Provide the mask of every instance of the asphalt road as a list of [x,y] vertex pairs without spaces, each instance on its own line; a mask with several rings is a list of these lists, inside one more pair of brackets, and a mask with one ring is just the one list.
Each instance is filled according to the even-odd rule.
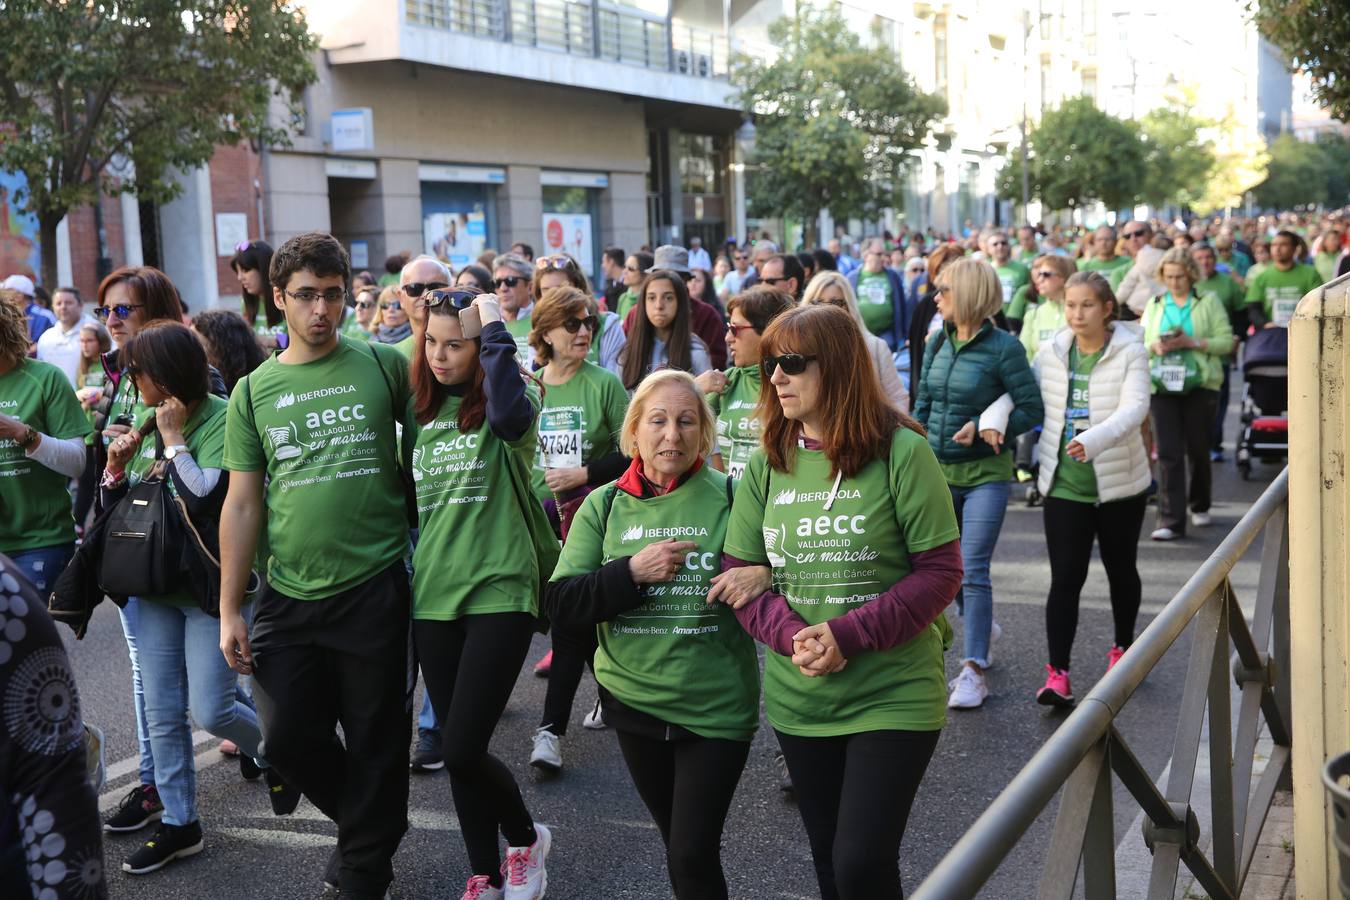
[[[919,795],[900,856],[905,887],[913,889],[1064,718],[1033,703],[1046,657],[1042,607],[1049,580],[1040,511],[1013,501],[994,560],[995,614],[1004,629],[989,678],[992,695],[983,710],[952,713]],[[545,682],[532,676],[527,665],[493,741],[493,751],[512,769],[535,816],[553,828],[555,841],[549,864],[549,898],[670,898],[660,840],[625,771],[613,733],[584,730],[579,721],[594,699],[594,683],[586,676],[564,746],[565,769],[559,777],[541,778],[527,765],[531,736],[542,705]],[[336,839],[334,826],[305,801],[292,817],[273,817],[262,784],[241,781],[236,764],[215,752],[216,740],[198,732],[199,802],[206,852],[148,876],[124,876],[119,865],[147,835],[109,836],[104,847],[113,897],[287,900],[320,896],[323,866]],[[724,862],[732,897],[785,899],[818,897],[806,839],[795,806],[778,791],[772,760],[773,734],[761,728],[736,796],[724,838]],[[75,666],[87,719],[105,729],[111,780],[100,802],[106,812],[135,782],[135,741],[128,661],[115,607],[101,605],[85,640],[77,642],[63,629]],[[394,898],[457,898],[469,873],[445,773],[412,776],[409,816],[412,826],[395,858]],[[1140,550],[1145,600],[1139,630],[1188,578],[1279,469],[1258,464],[1252,482],[1240,482],[1230,462],[1216,468],[1214,526],[1173,544],[1150,544],[1151,513]],[[1168,763],[1189,643],[1188,637],[1177,644],[1123,712],[1119,728],[1152,773]],[[1095,565],[1084,595],[1073,673],[1075,692],[1081,697],[1104,671],[1112,631],[1104,575]],[[1051,820],[1047,813],[995,875],[982,897],[1032,897]],[[1117,840],[1138,838],[1124,832],[1137,811],[1116,788]],[[1233,578],[1240,594],[1256,585],[1255,563],[1243,563]],[[529,665],[547,651],[547,638],[536,638]],[[957,653],[948,654],[949,677],[955,674]]]

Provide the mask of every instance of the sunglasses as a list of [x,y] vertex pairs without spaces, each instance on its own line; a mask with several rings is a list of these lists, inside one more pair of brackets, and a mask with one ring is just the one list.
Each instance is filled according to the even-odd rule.
[[378,304],[382,310],[387,310],[395,308],[401,305],[396,301],[385,301]]
[[357,301],[354,306],[359,309],[368,309],[373,307],[376,305],[374,301]]
[[570,334],[577,334],[583,326],[586,327],[589,333],[594,334],[598,327],[599,322],[597,317],[592,314],[582,318],[573,317],[566,320],[562,323],[562,327]]
[[421,296],[424,292],[449,287],[445,282],[434,281],[436,282],[420,282],[410,283],[402,287],[402,291],[409,297],[415,299]]
[[1122,235],[1125,239],[1130,239],[1148,234],[1148,232],[1144,230],[1137,230],[1129,232],[1123,232]]
[[448,304],[452,309],[461,310],[469,308],[473,303],[474,298],[479,295],[478,292],[462,289],[453,289],[449,290],[434,290],[427,293],[424,298],[424,305],[428,310]]
[[569,256],[559,254],[550,256],[540,257],[536,260],[536,268],[541,270],[548,269],[566,269],[574,265],[573,261]]
[[236,253],[241,253],[246,251],[251,247],[252,241],[242,241],[236,244],[234,249]]
[[735,337],[739,337],[741,332],[747,329],[753,329],[754,326],[749,324],[743,325],[739,325],[732,323],[728,323],[726,329]]
[[119,304],[111,307],[101,306],[95,307],[94,313],[97,318],[105,321],[110,318],[110,314],[116,314],[118,319],[125,320],[129,318],[132,310],[144,308],[143,304],[132,305],[124,304]]
[[788,280],[788,277],[761,277],[759,282],[771,286],[775,286],[780,283]]
[[496,288],[508,287],[509,288],[514,288],[520,284],[529,280],[522,276],[510,276],[494,279],[493,283]]
[[738,254],[734,256],[734,261],[744,261],[748,260],[748,256],[742,254]]
[[1039,270],[1033,273],[1033,277],[1040,279],[1047,278],[1056,277],[1060,274],[1053,270]]
[[806,369],[808,364],[818,358],[814,355],[805,355],[794,353],[775,356],[767,356],[762,361],[762,367],[766,378],[772,378],[776,370],[781,367],[785,374],[789,376],[801,375]]

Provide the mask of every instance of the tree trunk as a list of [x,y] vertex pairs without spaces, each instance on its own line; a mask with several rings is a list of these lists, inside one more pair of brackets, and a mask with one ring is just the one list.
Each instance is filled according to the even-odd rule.
[[39,232],[41,267],[39,280],[49,292],[54,291],[58,286],[57,243],[57,228],[65,212],[56,213],[40,213],[38,217],[39,221]]

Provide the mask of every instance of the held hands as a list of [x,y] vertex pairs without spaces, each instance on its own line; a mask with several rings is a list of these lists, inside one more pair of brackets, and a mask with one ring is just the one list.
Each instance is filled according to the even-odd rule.
[[669,539],[649,544],[629,559],[630,574],[634,582],[639,585],[662,583],[671,579],[679,568],[683,565],[687,554],[699,546],[694,542]]
[[771,569],[767,566],[744,566],[730,569],[710,579],[713,586],[708,594],[706,602],[710,604],[721,602],[729,606],[734,610],[739,609],[772,587]]
[[585,485],[587,481],[587,470],[584,466],[572,468],[556,468],[543,470],[546,484],[554,494],[561,494]]
[[1077,439],[1071,441],[1065,448],[1068,455],[1076,461],[1083,462],[1087,462],[1086,450]]
[[793,637],[793,650],[792,663],[798,666],[800,672],[807,677],[817,677],[841,671],[847,664],[827,622],[799,630]]
[[997,453],[1001,452],[1003,441],[1003,433],[995,429],[984,429],[979,432],[979,436],[983,440]]
[[976,435],[976,424],[972,421],[968,421],[962,427],[952,438],[955,443],[965,447],[969,447],[973,445]]
[[241,616],[237,613],[231,616],[221,614],[220,649],[228,666],[240,675],[251,675],[253,659],[248,634],[248,627]]

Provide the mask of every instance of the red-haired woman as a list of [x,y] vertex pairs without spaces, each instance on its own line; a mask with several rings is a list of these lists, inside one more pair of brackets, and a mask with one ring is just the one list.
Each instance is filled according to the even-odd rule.
[[[415,417],[420,427],[410,450],[421,534],[413,559],[413,634],[428,692],[444,737],[443,756],[472,871],[462,895],[465,900],[542,895],[550,840],[549,829],[535,823],[508,768],[488,752],[489,743],[528,652],[539,611],[537,599],[555,560],[520,552],[522,533],[552,533],[530,494],[530,472],[536,445],[540,395],[516,362],[516,345],[502,322],[496,298],[469,286],[425,294],[426,328],[414,350],[411,373]],[[508,842],[505,867],[501,863],[498,829]]]
[[773,588],[736,610],[741,625],[767,648],[764,685],[766,715],[782,747],[810,843],[821,894],[825,900],[900,896],[897,854],[909,811],[945,720],[943,652],[951,633],[941,612],[960,587],[962,569],[958,531],[949,490],[920,427],[886,401],[857,324],[842,308],[816,304],[793,309],[773,320],[762,336],[763,389],[760,400],[764,446],[752,456],[736,498],[726,538],[724,566],[771,566]]

